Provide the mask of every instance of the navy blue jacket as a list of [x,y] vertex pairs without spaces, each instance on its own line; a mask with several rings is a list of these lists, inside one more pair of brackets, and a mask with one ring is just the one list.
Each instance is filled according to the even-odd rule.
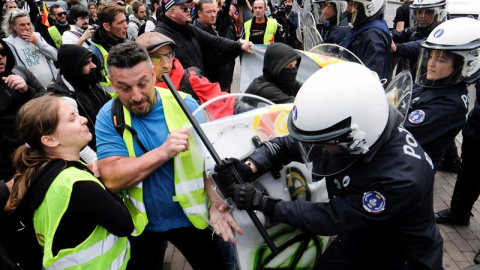
[[[408,131],[401,126],[392,130],[390,136],[369,160],[359,159],[353,165],[341,172],[325,178],[330,201],[325,203],[302,201],[280,201],[272,208],[263,209],[265,214],[277,220],[318,235],[346,235],[354,248],[354,252],[362,260],[361,264],[366,263],[374,269],[393,269],[393,265],[406,255],[419,261],[431,269],[440,269],[442,260],[442,250],[443,240],[434,219],[433,208],[433,194],[434,170],[425,153]],[[260,148],[249,158],[262,170],[278,162],[285,164],[292,160],[302,160],[296,143],[290,135],[273,140],[277,144],[275,156],[264,147]],[[369,203],[368,196],[378,194],[384,204],[383,208],[367,207],[365,201]]]
[[346,19],[342,20],[337,26],[336,22],[337,18],[336,17],[331,20],[332,21],[328,21],[323,25],[317,25],[317,29],[322,37],[324,43],[328,43],[335,44],[339,45],[342,41],[346,35],[352,28],[349,24],[348,20]]
[[476,91],[476,98],[475,102],[474,107],[470,112],[468,116],[467,123],[464,128],[463,131],[463,136],[466,137],[473,139],[478,140],[480,139],[480,103],[479,99],[480,95],[480,82],[479,82],[475,85]]
[[415,85],[412,94],[412,100],[404,126],[409,130],[432,160],[435,167],[442,160],[445,150],[449,144],[461,130],[465,124],[468,107],[468,92],[464,83],[460,83],[452,86],[441,88],[428,88]]

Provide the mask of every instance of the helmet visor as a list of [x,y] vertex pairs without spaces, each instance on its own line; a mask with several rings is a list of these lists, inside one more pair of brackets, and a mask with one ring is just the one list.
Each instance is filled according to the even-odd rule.
[[307,167],[312,173],[314,177],[319,177],[319,178],[331,175],[336,174],[350,167],[354,162],[360,158],[361,154],[353,154],[353,152],[349,150],[349,145],[345,142],[340,142],[337,140],[332,140],[334,141],[319,143],[309,143],[297,141],[302,155],[302,158]]
[[459,82],[463,79],[462,73],[462,69],[464,61],[463,56],[462,56],[451,51],[438,50],[426,48],[421,48],[417,65],[416,78],[415,83],[419,85],[433,88],[438,87],[444,87],[453,85]]
[[432,29],[441,23],[445,18],[445,9],[442,5],[438,7],[434,7],[426,8],[427,7],[420,8],[410,7],[410,26],[417,26],[421,29]]

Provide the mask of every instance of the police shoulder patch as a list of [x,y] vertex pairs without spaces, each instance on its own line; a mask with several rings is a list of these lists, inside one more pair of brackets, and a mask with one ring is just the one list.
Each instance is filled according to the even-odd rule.
[[410,123],[415,124],[419,124],[423,122],[425,118],[425,112],[422,110],[416,110],[412,112],[409,115],[408,119]]
[[379,213],[383,211],[384,211],[386,202],[385,198],[380,192],[374,191],[364,192],[362,203],[365,210],[370,213]]

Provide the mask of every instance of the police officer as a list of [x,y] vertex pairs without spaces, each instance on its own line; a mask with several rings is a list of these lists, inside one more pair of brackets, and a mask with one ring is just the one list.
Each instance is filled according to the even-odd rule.
[[[402,31],[392,30],[392,37],[393,40],[391,48],[393,55],[395,56],[409,59],[412,64],[411,68],[413,76],[416,66],[412,65],[417,61],[420,49],[420,43],[425,40],[434,28],[447,19],[446,0],[414,0],[410,8],[411,27],[407,28]],[[390,70],[393,72],[394,66],[392,62]]]
[[[215,167],[216,177],[224,186],[228,196],[234,200],[238,209],[257,210],[277,220],[318,235],[338,235],[323,255],[315,269],[441,269],[443,242],[433,216],[433,192],[434,170],[425,153],[410,133],[399,124],[404,118],[386,100],[382,86],[377,75],[363,66],[355,63],[344,62],[325,67],[314,74],[306,81],[296,96],[295,104],[288,118],[289,135],[266,142],[243,163],[235,159],[230,159]],[[233,184],[231,167],[235,168],[242,178],[247,180],[254,174],[261,174],[276,165],[303,160],[316,178],[325,176],[330,202],[283,201],[267,196],[249,184],[243,185]],[[318,91],[318,83],[322,82],[323,91]],[[344,74],[349,74],[349,80],[345,80]]]
[[[457,23],[454,25],[465,29],[469,29],[467,38],[472,42],[466,42],[464,54],[473,56],[469,59],[465,59],[465,63],[463,73],[472,75],[468,77],[468,82],[477,81],[476,88],[476,99],[474,107],[468,116],[466,125],[463,129],[462,156],[461,164],[451,201],[451,207],[440,211],[436,215],[436,222],[442,224],[448,224],[465,226],[469,225],[472,208],[480,193],[480,183],[477,170],[478,164],[478,153],[480,150],[480,106],[479,102],[480,90],[480,83],[477,82],[480,78],[480,65],[479,61],[474,59],[473,55],[480,53],[480,22],[473,19],[463,18],[459,18],[447,22],[441,25]],[[480,264],[480,257],[477,255],[475,262]],[[467,66],[469,62],[471,65]]]
[[343,39],[351,28],[352,28],[349,24],[345,11],[346,7],[346,2],[338,0],[314,0],[313,3],[319,5],[321,10],[321,15],[319,19],[321,23],[317,25],[317,29],[322,37],[324,43],[340,44]]
[[380,78],[385,78],[387,69],[388,57],[390,53],[391,41],[390,31],[383,17],[386,5],[386,0],[346,0],[347,4],[346,10],[348,19],[353,26],[342,41],[340,45],[354,53],[366,66],[377,73]]
[[435,167],[439,164],[447,147],[459,132],[465,124],[468,107],[468,91],[466,87],[466,82],[470,82],[479,69],[478,60],[479,38],[478,29],[474,28],[478,26],[479,22],[472,19],[459,18],[447,21],[437,26],[422,44],[418,60],[415,84],[412,95],[412,100],[405,126],[414,136],[432,160]]

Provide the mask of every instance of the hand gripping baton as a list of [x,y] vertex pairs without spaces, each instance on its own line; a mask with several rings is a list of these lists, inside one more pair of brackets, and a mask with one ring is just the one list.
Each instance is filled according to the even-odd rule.
[[[188,108],[175,87],[172,83],[168,75],[164,74],[163,73],[162,77],[174,97],[187,117],[200,138],[213,158],[216,163],[220,164],[222,161],[220,157],[208,139],[200,126]],[[247,213],[269,248],[274,255],[278,255],[278,250],[273,241],[267,232],[254,212],[250,210]],[[235,182],[238,184],[245,184],[234,167],[231,167],[235,177]]]

